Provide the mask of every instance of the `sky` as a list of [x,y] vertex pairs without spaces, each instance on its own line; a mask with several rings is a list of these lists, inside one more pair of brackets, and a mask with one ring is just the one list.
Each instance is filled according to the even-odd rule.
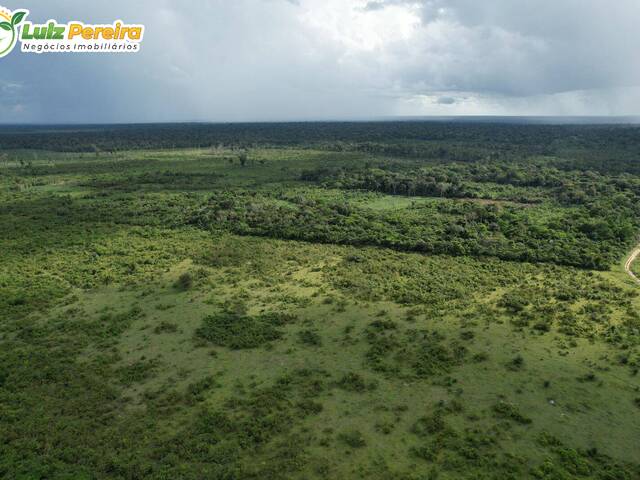
[[159,0],[90,0],[24,1],[0,0],[2,8],[31,10],[28,19],[39,24],[53,18],[60,22],[110,23],[117,19],[145,25],[146,33],[139,54],[25,54],[16,49],[0,61],[0,123],[100,123],[210,121],[215,122],[362,119],[401,116],[458,115],[640,115],[639,0]]

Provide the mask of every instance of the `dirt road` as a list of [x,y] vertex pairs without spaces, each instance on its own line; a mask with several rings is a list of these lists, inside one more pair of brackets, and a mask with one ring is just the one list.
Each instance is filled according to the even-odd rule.
[[640,254],[640,246],[637,246],[631,253],[627,259],[625,265],[625,270],[636,282],[640,283],[640,279],[632,272],[631,267],[632,264]]

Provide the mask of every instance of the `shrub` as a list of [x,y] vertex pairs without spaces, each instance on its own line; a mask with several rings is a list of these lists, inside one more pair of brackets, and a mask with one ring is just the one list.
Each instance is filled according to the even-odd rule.
[[520,413],[515,405],[505,402],[501,401],[492,407],[493,412],[497,417],[505,419],[512,420],[523,425],[527,425],[532,423],[532,420],[530,418],[526,417]]
[[469,330],[465,330],[460,332],[460,338],[463,340],[467,341],[472,340],[475,336],[474,332]]
[[279,315],[268,314],[263,316],[253,317],[234,312],[223,312],[215,315],[210,315],[204,318],[202,324],[196,331],[196,336],[217,345],[235,349],[241,349],[254,348],[271,341],[282,338],[282,332],[276,327],[282,324],[283,319]]
[[520,355],[518,355],[515,357],[507,363],[507,368],[511,369],[509,370],[517,371],[522,369],[524,365],[524,358]]
[[397,329],[397,323],[391,320],[376,320],[370,323],[370,328],[376,331],[394,330]]
[[298,409],[302,412],[304,416],[313,415],[320,413],[323,409],[323,405],[321,403],[314,401],[310,399],[304,399],[297,403]]
[[141,359],[128,365],[120,367],[116,370],[116,374],[122,384],[127,386],[144,381],[152,377],[156,374],[158,366],[159,366],[158,361]]
[[158,334],[165,333],[174,333],[178,331],[178,327],[177,324],[171,323],[166,321],[162,321],[161,323],[154,328],[154,333]]
[[577,378],[578,381],[583,382],[593,382],[597,381],[597,377],[594,372],[590,372],[588,373],[583,375]]
[[375,431],[383,434],[386,435],[390,434],[392,432],[396,425],[396,423],[391,421],[378,421],[374,426]]
[[319,334],[311,330],[303,330],[298,333],[298,337],[300,342],[306,345],[313,346],[322,346],[322,340]]
[[411,429],[411,432],[422,437],[435,434],[444,431],[446,427],[442,414],[438,412],[433,415],[420,417],[414,424]]
[[488,360],[489,358],[488,354],[484,352],[479,352],[481,353],[474,354],[472,358],[472,361],[476,363],[480,363]]
[[498,303],[498,305],[504,308],[508,311],[512,313],[517,313],[523,311],[530,302],[516,293],[508,292],[510,293],[505,294],[502,298]]
[[187,392],[189,400],[198,401],[203,401],[204,399],[203,394],[207,391],[215,387],[219,386],[214,377],[209,375],[203,379],[196,382],[190,384],[187,388]]
[[346,374],[337,382],[337,386],[342,389],[347,391],[361,393],[367,390],[374,389],[376,384],[372,383],[367,384],[364,378],[360,374],[351,372]]
[[181,274],[175,284],[175,287],[181,290],[186,290],[190,289],[193,285],[194,282],[193,277],[189,272],[184,272],[186,273]]
[[361,432],[357,430],[351,430],[353,431],[344,432],[340,433],[338,437],[341,441],[347,445],[352,448],[361,448],[366,446],[366,442]]

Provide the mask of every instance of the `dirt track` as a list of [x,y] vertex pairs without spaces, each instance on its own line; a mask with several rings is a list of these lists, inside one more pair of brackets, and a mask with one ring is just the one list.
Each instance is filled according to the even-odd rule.
[[625,266],[625,270],[636,282],[640,283],[640,279],[631,271],[631,266],[632,264],[640,254],[640,246],[634,249],[629,256],[626,261]]

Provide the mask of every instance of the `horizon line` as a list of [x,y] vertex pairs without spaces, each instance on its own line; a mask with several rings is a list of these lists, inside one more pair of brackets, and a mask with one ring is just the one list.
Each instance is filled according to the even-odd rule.
[[621,124],[640,124],[640,115],[534,115],[462,114],[460,115],[407,115],[385,116],[329,118],[273,119],[251,120],[191,120],[147,121],[97,122],[70,121],[66,122],[22,122],[16,123],[0,122],[0,127],[45,127],[98,126],[105,127],[109,126],[176,125],[228,125],[273,124],[320,123],[378,123],[411,121],[436,122],[459,121],[498,123],[530,123],[545,124],[545,122],[560,124],[590,124],[594,125]]

